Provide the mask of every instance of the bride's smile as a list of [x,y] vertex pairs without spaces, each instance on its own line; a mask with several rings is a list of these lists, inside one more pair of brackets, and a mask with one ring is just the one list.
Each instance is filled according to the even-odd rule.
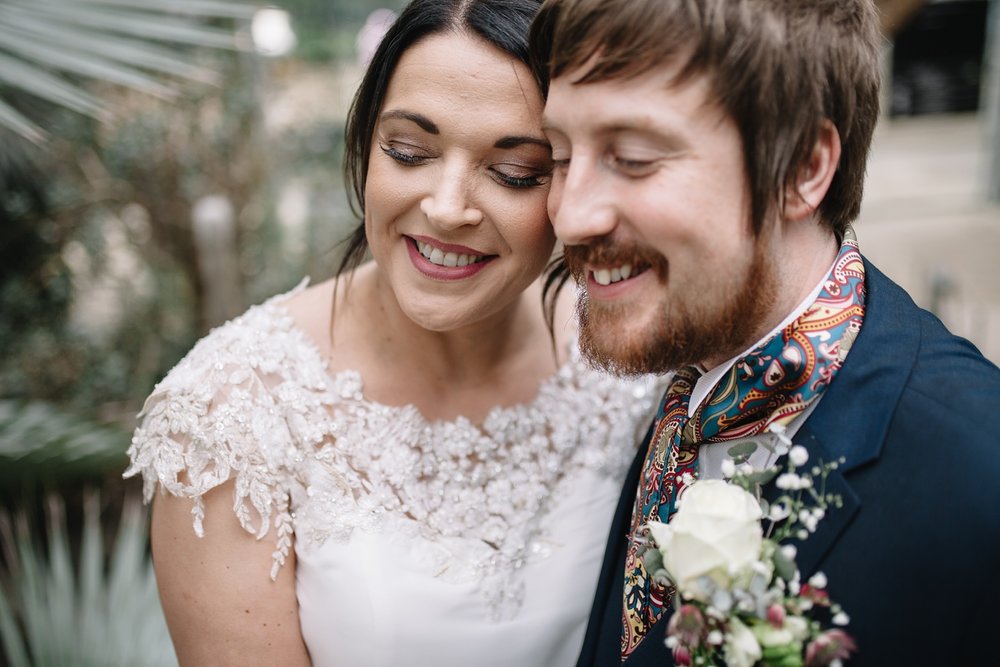
[[413,323],[430,330],[445,331],[475,324],[491,328],[493,319],[517,306],[548,260],[555,242],[545,207],[551,168],[550,149],[539,124],[543,101],[525,64],[479,39],[460,33],[444,33],[423,39],[404,53],[389,83],[372,141],[365,192],[365,221],[369,244],[382,278],[380,284],[392,292],[392,300]]

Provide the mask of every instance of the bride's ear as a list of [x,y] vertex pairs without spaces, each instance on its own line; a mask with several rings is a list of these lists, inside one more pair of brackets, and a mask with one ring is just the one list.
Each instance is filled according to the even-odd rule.
[[841,150],[839,133],[831,121],[824,119],[807,163],[801,167],[794,181],[787,188],[783,209],[784,219],[795,221],[803,219],[813,214],[819,206],[826,194],[838,167]]

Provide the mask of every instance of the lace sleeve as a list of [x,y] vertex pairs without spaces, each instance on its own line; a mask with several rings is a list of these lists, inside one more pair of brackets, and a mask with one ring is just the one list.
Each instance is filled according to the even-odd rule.
[[[302,420],[296,410],[289,408],[289,390],[296,384],[288,381],[289,368],[295,366],[278,345],[262,346],[260,331],[240,332],[238,327],[227,325],[201,341],[156,388],[145,404],[128,452],[131,463],[124,476],[142,475],[145,501],[150,502],[157,487],[176,496],[191,498],[194,530],[199,537],[204,535],[204,494],[231,479],[235,480],[234,511],[244,529],[262,539],[274,524],[277,540],[271,576],[275,578],[291,547],[293,527],[290,509],[290,486],[294,480],[294,463],[301,460]],[[269,347],[272,351],[261,353],[262,347]]]

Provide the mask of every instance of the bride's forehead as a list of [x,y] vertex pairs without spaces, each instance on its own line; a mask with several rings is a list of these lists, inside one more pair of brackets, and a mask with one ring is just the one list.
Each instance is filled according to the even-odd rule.
[[404,53],[390,79],[380,115],[383,119],[401,109],[427,117],[437,125],[478,123],[482,132],[487,132],[491,125],[506,126],[526,126],[534,130],[538,127],[544,102],[527,66],[516,59],[481,40],[454,34],[443,34],[420,41]]
[[388,90],[418,88],[427,83],[442,86],[458,85],[474,89],[502,88],[511,86],[538,90],[527,64],[480,38],[462,33],[449,32],[431,35],[415,43],[404,51],[390,76]]

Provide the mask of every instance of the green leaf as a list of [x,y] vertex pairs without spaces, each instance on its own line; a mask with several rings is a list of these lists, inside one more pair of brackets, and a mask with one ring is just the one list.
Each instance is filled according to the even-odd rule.
[[762,486],[767,484],[778,475],[779,470],[775,468],[770,468],[760,471],[756,471],[749,473],[744,476],[749,483]]
[[663,562],[662,553],[656,548],[648,548],[642,555],[642,559],[647,573],[652,574],[663,568]]
[[755,452],[758,446],[756,442],[751,440],[737,443],[732,446],[727,450],[727,454],[732,458],[742,462],[745,459]]
[[773,559],[776,574],[785,581],[790,581],[794,578],[797,567],[794,560],[787,557],[780,547],[774,550]]

